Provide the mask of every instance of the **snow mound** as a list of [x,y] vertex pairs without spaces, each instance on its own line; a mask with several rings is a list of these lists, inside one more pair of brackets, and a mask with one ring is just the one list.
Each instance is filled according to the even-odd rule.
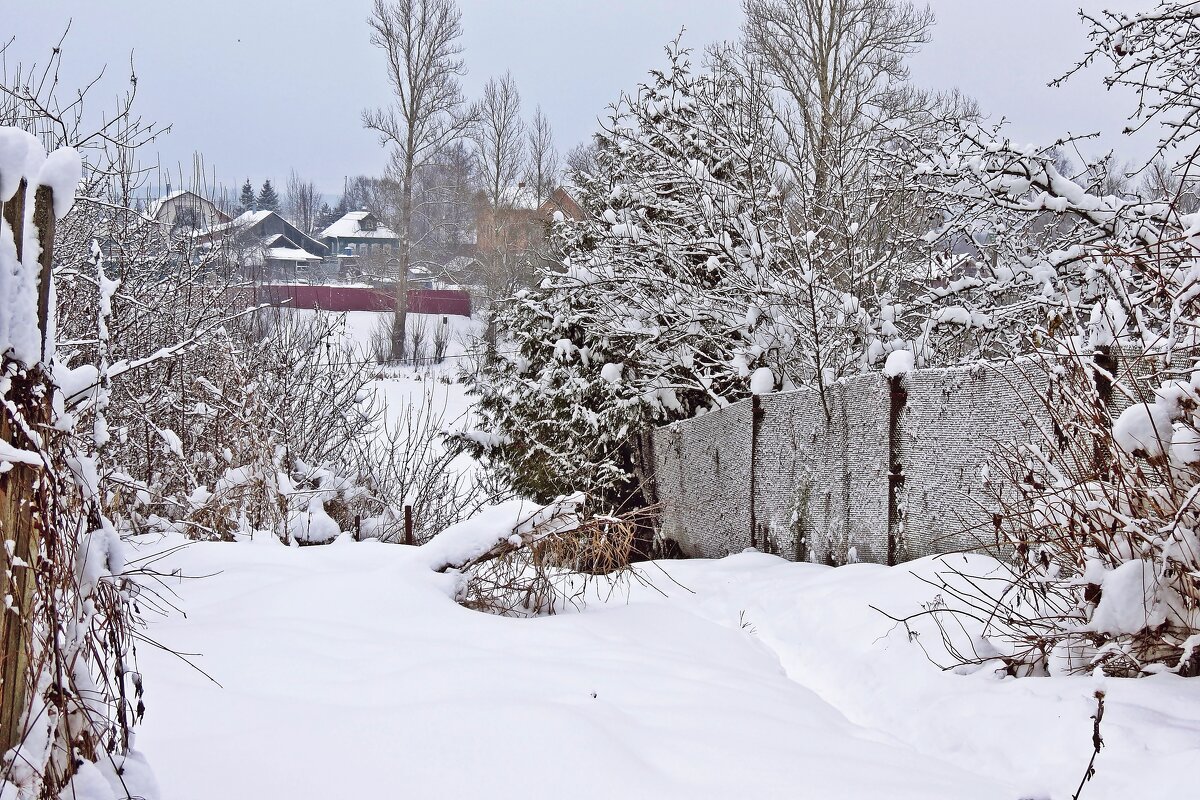
[[913,371],[915,367],[914,356],[912,352],[908,350],[895,350],[888,355],[882,371],[885,377],[891,378],[905,375]]
[[752,394],[759,395],[769,394],[774,391],[775,383],[773,372],[768,367],[761,367],[754,371],[750,379],[750,389]]

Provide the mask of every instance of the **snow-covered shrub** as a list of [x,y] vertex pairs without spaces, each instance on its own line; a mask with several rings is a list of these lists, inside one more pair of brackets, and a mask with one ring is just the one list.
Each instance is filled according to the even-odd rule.
[[[935,235],[956,231],[988,234],[995,252],[991,267],[960,279],[974,297],[959,325],[986,316],[987,349],[1033,349],[1047,388],[1029,388],[1043,400],[1042,436],[1007,449],[989,481],[995,494],[993,517],[1001,550],[1013,557],[1012,574],[974,579],[955,595],[987,618],[985,661],[1000,658],[1015,675],[1101,669],[1110,674],[1141,675],[1164,671],[1200,675],[1200,458],[1197,410],[1200,394],[1200,217],[1173,198],[1100,193],[1102,185],[1068,178],[1051,151],[1025,148],[973,128],[923,164],[921,172],[947,200],[947,222]],[[1200,164],[1200,154],[1188,144],[1200,130],[1195,121],[1200,9],[1191,3],[1164,2],[1147,14],[1087,17],[1095,47],[1085,60],[1109,59],[1114,67],[1108,83],[1134,83],[1144,99],[1136,114],[1142,124],[1163,122],[1162,145],[1180,159],[1172,172],[1186,179]]]
[[[382,410],[370,385],[376,374],[341,340],[342,317],[271,312],[270,324],[249,320],[209,340],[208,347],[219,369],[191,376],[186,427],[181,427],[174,447],[164,447],[156,456],[156,471],[142,478],[157,489],[148,499],[128,505],[130,524],[136,528],[174,527],[198,538],[230,538],[237,531],[264,531],[281,539],[312,543],[331,540],[340,531],[353,530],[356,516],[373,516],[362,509],[368,493],[359,481],[367,453],[382,423]],[[311,523],[314,519],[322,523],[331,514],[335,525]]]
[[428,385],[420,402],[406,405],[398,417],[385,424],[367,456],[360,461],[357,480],[367,493],[359,503],[369,515],[361,530],[364,535],[390,542],[402,542],[405,535],[403,507],[411,507],[414,543],[423,543],[455,523],[473,516],[482,506],[507,499],[512,492],[482,472],[462,469],[463,446],[458,438],[446,436],[446,431],[459,420],[447,419],[445,402],[438,404],[434,388]]
[[[590,598],[606,599],[631,581],[649,583],[633,563],[641,552],[650,521],[648,512],[640,511],[614,516],[593,513],[584,494],[560,497],[544,507],[520,517],[512,528],[499,534],[482,529],[483,539],[472,539],[476,531],[447,531],[448,545],[458,539],[460,533],[469,533],[463,540],[472,544],[438,566],[439,570],[453,569],[461,574],[457,594],[458,602],[466,607],[499,615],[523,617],[554,614],[570,607],[581,608]],[[478,523],[468,522],[463,527],[472,528]]]
[[767,366],[782,384],[782,357],[799,336],[779,319],[779,288],[790,268],[780,194],[776,191],[770,127],[761,84],[693,73],[687,52],[676,43],[668,48],[669,64],[634,95],[622,98],[597,141],[595,173],[574,175],[585,219],[561,221],[555,232],[556,264],[543,268],[541,284],[492,307],[500,340],[473,380],[486,434],[467,440],[474,452],[494,465],[519,490],[545,500],[582,487],[616,506],[652,500],[642,495],[649,465],[644,432],[649,426],[720,408],[749,395],[751,374]]
[[[136,602],[145,600],[126,557],[121,537],[108,514],[113,484],[104,463],[109,436],[104,415],[111,394],[105,352],[109,303],[115,283],[106,278],[96,246],[79,268],[90,267],[100,295],[90,311],[98,329],[99,363],[84,374],[66,369],[56,353],[53,280],[42,259],[57,243],[50,233],[71,207],[84,165],[77,150],[61,148],[48,156],[36,136],[16,127],[0,127],[0,200],[5,212],[0,227],[0,455],[0,531],[4,538],[0,592],[4,599],[0,653],[3,727],[0,731],[0,797],[56,798],[80,770],[93,774],[101,787],[116,794],[129,765],[129,791],[152,791],[153,780],[141,781],[140,757],[133,751],[131,728],[142,714],[141,687],[133,643],[140,620]],[[82,389],[96,411],[93,424],[85,428],[66,408],[66,397]],[[24,97],[19,108],[45,119],[40,97]],[[14,222],[23,229],[23,240],[14,235]]]
[[[1195,533],[1200,520],[1193,501],[1200,490],[1200,459],[1191,444],[1196,441],[1200,373],[1185,380],[1164,382],[1149,404],[1132,404],[1114,421],[1093,360],[1066,341],[1060,350],[1040,355],[1051,382],[1041,394],[1040,437],[1004,448],[987,474],[999,552],[1010,560],[1011,572],[1001,575],[972,575],[942,586],[985,618],[983,655],[969,660],[981,663],[1003,662],[1013,675],[1052,674],[1101,668],[1109,675],[1140,675],[1169,670],[1185,675],[1200,674],[1200,544]],[[1117,381],[1115,391],[1133,390],[1137,384]]]
[[[555,263],[542,267],[540,285],[497,304],[492,312],[500,338],[492,356],[470,380],[481,399],[484,435],[470,440],[473,450],[521,490],[543,500],[582,487],[618,507],[652,502],[648,428],[716,410],[756,393],[812,385],[830,413],[827,386],[842,377],[876,367],[890,351],[915,351],[902,322],[929,260],[927,191],[912,182],[901,158],[936,140],[946,124],[938,112],[973,116],[969,102],[917,93],[904,86],[903,57],[922,40],[925,21],[895,40],[870,29],[883,2],[836,20],[846,37],[831,44],[830,59],[880,58],[888,67],[837,89],[856,96],[854,119],[826,154],[806,152],[802,127],[816,119],[808,96],[791,95],[807,82],[753,46],[710,51],[703,71],[693,71],[689,53],[676,42],[667,48],[669,66],[615,105],[584,166],[572,178],[585,219],[561,221],[554,233]],[[777,23],[798,39],[803,19],[771,13],[771,41],[781,36]]]

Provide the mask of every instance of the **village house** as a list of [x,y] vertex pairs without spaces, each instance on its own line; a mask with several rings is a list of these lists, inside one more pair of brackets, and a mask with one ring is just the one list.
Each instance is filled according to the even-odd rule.
[[322,282],[327,280],[332,269],[324,266],[330,252],[325,245],[304,233],[276,212],[263,210],[246,212],[232,221],[211,228],[200,234],[201,240],[211,246],[219,242],[236,262],[253,272],[251,276],[255,281]]
[[364,208],[358,211],[348,212],[321,231],[317,236],[338,260],[338,275],[343,278],[361,275],[380,277],[388,275],[388,267],[393,265],[398,256],[400,237],[391,229],[382,223],[376,214]]

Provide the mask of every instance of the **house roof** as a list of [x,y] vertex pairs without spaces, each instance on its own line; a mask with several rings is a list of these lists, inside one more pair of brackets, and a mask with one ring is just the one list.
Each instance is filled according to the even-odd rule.
[[229,216],[220,210],[215,203],[191,190],[177,190],[155,200],[151,202],[147,209],[147,215],[153,218],[157,218],[158,214],[167,203],[174,201],[189,195],[193,197],[199,202],[211,207],[213,212],[220,217],[228,220]]
[[301,261],[321,261],[320,257],[314,255],[302,249],[287,247],[268,247],[265,251],[266,258],[270,260],[276,260],[300,262]]
[[223,233],[234,230],[241,230],[250,228],[260,223],[270,215],[276,212],[263,210],[265,211],[247,211],[230,221],[222,224],[216,225],[202,232],[205,235]]
[[361,226],[362,221],[369,217],[375,218],[374,214],[366,210],[349,212],[331,224],[317,235],[321,238],[358,238],[392,240],[399,240],[397,234],[381,222],[372,230],[364,230]]
[[305,234],[301,230],[273,211],[267,210],[245,212],[230,222],[215,226],[202,232],[203,237],[226,233],[249,232],[272,216],[276,216],[293,231],[294,235],[282,233],[274,234],[264,239],[264,248],[282,244],[301,249],[307,249],[306,245],[310,246],[309,258],[320,258],[320,254],[315,254],[310,250],[315,250],[321,253],[327,253],[328,247],[321,242]]

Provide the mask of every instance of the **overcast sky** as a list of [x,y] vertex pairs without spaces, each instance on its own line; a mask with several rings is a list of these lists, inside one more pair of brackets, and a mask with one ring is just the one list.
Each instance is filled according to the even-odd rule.
[[[75,87],[107,64],[109,71],[95,101],[115,96],[123,88],[131,50],[138,75],[138,105],[144,118],[174,126],[144,159],[189,172],[193,152],[201,151],[221,182],[235,186],[248,177],[257,185],[266,177],[281,185],[292,167],[332,197],[340,192],[344,175],[379,174],[386,160],[377,140],[360,126],[361,109],[389,101],[382,56],[369,44],[369,0],[207,0],[201,4],[135,0],[0,0],[0,38],[15,37],[7,61],[43,61],[70,19],[73,27],[65,45],[64,86]],[[711,42],[735,38],[741,21],[740,0],[458,0],[463,13],[467,95],[474,98],[488,77],[512,70],[528,114],[540,104],[554,126],[558,147],[565,151],[595,131],[597,115],[625,89],[633,89],[649,68],[662,64],[662,46],[686,26],[685,41],[698,49]],[[932,89],[958,88],[975,96],[992,117],[1010,119],[1014,138],[1049,143],[1066,132],[1119,131],[1130,108],[1129,99],[1104,92],[1097,69],[1061,89],[1047,89],[1046,82],[1067,69],[1086,44],[1075,8],[1148,8],[1150,0],[931,0],[939,21],[930,44],[912,63],[913,82]],[[1148,153],[1150,140],[1110,135],[1102,144],[1132,158]]]

